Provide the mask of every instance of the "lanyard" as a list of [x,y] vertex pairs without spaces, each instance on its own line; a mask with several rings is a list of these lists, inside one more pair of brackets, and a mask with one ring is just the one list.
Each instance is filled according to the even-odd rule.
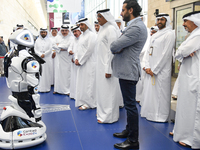
[[155,79],[154,74],[151,78],[151,82],[154,87],[155,84]]

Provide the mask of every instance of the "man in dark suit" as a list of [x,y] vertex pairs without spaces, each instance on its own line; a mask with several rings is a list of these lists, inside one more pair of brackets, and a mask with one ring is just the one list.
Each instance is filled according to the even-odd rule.
[[4,56],[7,52],[7,48],[3,40],[3,37],[1,35],[0,40],[0,56]]
[[125,142],[115,144],[114,147],[120,149],[138,149],[139,147],[138,134],[139,136],[138,117],[138,110],[137,110],[135,97],[136,93],[136,84],[139,79],[140,75],[140,62],[139,55],[142,50],[147,38],[147,30],[140,16],[141,8],[136,0],[125,0],[123,4],[121,15],[123,18],[123,20],[127,22],[127,28],[123,31],[121,36],[115,41],[111,45],[111,50],[114,55],[112,62],[113,75],[120,79],[119,80],[121,90],[126,111],[127,111],[127,122],[126,129],[119,133],[114,133],[113,136],[121,138],[127,138]]

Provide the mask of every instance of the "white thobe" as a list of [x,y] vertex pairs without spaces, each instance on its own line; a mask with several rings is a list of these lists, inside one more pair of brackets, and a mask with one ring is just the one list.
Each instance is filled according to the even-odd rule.
[[79,38],[74,38],[73,42],[71,44],[69,50],[68,48],[68,52],[71,51],[74,53],[74,55],[73,53],[71,60],[72,58],[73,62],[71,62],[71,70],[70,85],[70,98],[75,99],[76,99],[76,83],[77,73],[77,69],[78,65],[77,67],[74,62],[75,62],[75,57],[74,57],[77,51],[77,49]]
[[[52,58],[52,62],[51,75],[51,85],[54,85],[54,78],[55,74],[54,76],[55,72],[55,67],[54,58]],[[51,36],[50,39],[51,40],[54,45],[55,43],[56,36]],[[53,50],[52,48],[52,55],[55,51],[54,48]]]
[[[53,49],[56,50],[56,56],[54,61],[55,67],[55,75],[54,88],[54,92],[56,92],[62,94],[69,94],[70,92],[70,78],[71,72],[70,74],[71,66],[71,58],[68,52],[68,48],[70,45],[73,39],[74,38],[70,35],[65,36],[65,37],[62,35],[57,35],[55,42],[56,44],[53,45]],[[63,49],[65,50],[60,50]],[[60,45],[57,45],[58,44]]]
[[[97,41],[96,54],[97,52],[97,58],[96,79],[96,90],[97,110],[97,120],[99,120],[104,123],[112,123],[118,121],[119,115],[119,101],[123,99],[122,96],[120,88],[118,79],[112,75],[111,62],[114,55],[111,53],[110,48],[110,44],[114,41],[119,37],[119,32],[116,32],[116,29],[111,25],[108,22],[102,26],[101,29],[98,34]],[[106,78],[104,74],[111,74],[111,78]]]
[[[175,122],[173,141],[177,142],[179,141],[191,146],[193,150],[194,149],[200,149],[200,41],[199,43],[200,35],[200,29],[198,28],[194,30],[193,31],[187,39],[181,44],[176,53],[176,57],[179,61],[183,60],[180,68],[179,77],[178,99],[177,102]],[[195,55],[192,57],[188,56],[195,51],[196,51]]]
[[42,53],[43,54],[46,56],[43,58],[45,61],[44,65],[43,63],[42,66],[42,75],[40,76],[40,80],[38,88],[39,92],[49,92],[51,89],[51,75],[48,73],[50,72],[52,67],[51,54],[52,48],[52,44],[51,40],[47,37],[44,38],[40,37],[36,40],[35,44],[35,48],[34,46],[35,52],[36,54],[41,57]]
[[165,122],[167,121],[170,110],[171,94],[171,66],[173,49],[175,41],[175,36],[174,31],[173,31],[169,28],[165,28],[161,30],[160,30],[151,37],[150,43],[150,47],[153,47],[153,50],[152,55],[148,55],[151,53],[151,48],[148,49],[148,53],[146,56],[145,68],[151,68],[152,72],[154,73],[155,81],[155,85],[153,85],[154,79],[148,74],[146,74],[144,82],[144,100],[142,104],[141,111],[141,116],[144,117],[149,120],[159,122]]
[[148,36],[145,44],[141,52],[139,57],[140,59],[141,71],[141,75],[140,79],[137,83],[136,88],[136,101],[140,101],[140,105],[142,106],[142,104],[144,97],[143,91],[145,90],[143,90],[144,86],[144,81],[146,74],[144,70],[143,69],[145,66],[145,56],[147,51],[149,47],[150,37],[150,31],[147,27],[148,35]]
[[75,59],[77,59],[81,65],[77,67],[77,71],[76,90],[76,97],[75,106],[78,107],[84,104],[87,104],[90,108],[94,108],[96,107],[95,92],[95,77],[96,61],[95,50],[96,38],[96,34],[87,29],[82,35],[80,35],[79,43],[77,48],[77,52],[75,56]]
[[176,80],[173,88],[172,93],[173,96],[177,96],[178,95],[178,91],[179,81],[179,75]]

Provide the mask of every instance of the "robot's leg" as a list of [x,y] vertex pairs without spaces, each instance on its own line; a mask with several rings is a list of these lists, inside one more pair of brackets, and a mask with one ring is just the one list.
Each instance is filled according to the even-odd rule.
[[34,115],[34,117],[36,120],[36,122],[40,121],[42,116],[42,110],[39,103],[40,103],[40,95],[38,94],[34,94],[33,93],[32,98],[35,104],[35,109],[32,110],[34,111],[32,111]]

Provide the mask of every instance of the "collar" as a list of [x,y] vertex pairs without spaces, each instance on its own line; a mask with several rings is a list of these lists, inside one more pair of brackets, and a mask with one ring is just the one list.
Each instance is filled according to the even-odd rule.
[[[199,33],[196,33],[196,30],[197,32],[200,28],[200,27],[198,27],[194,29],[190,34],[190,36],[196,34],[200,35]],[[188,31],[188,33],[189,33],[189,32]]]
[[127,27],[133,22],[139,19],[141,19],[141,17],[139,16],[131,20],[127,23]]
[[83,34],[87,34],[89,32],[89,28],[84,32],[83,33]]
[[108,24],[108,20],[102,27],[104,27],[108,26],[109,22]]

